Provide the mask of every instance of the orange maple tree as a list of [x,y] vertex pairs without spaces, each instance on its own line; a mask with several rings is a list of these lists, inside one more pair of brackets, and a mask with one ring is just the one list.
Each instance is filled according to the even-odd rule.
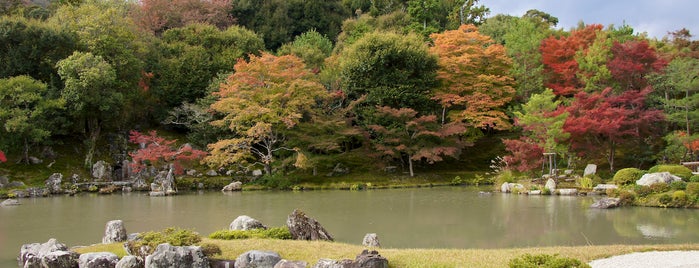
[[490,37],[479,33],[477,27],[473,25],[463,25],[458,29],[430,35],[434,42],[431,52],[438,54],[439,68],[437,75],[442,85],[435,93],[434,99],[443,106],[442,123],[446,122],[447,116],[451,121],[466,123],[469,127],[480,128],[509,129],[511,125],[508,117],[504,111],[504,106],[514,97],[513,79],[508,75],[508,71],[511,66],[511,60],[507,57],[503,46],[495,43]]
[[595,41],[598,32],[602,30],[603,26],[599,24],[591,24],[581,29],[573,30],[569,36],[556,37],[552,36],[543,40],[540,47],[540,51],[542,55],[542,61],[544,65],[545,83],[546,87],[553,89],[554,93],[559,96],[572,96],[584,88],[584,84],[578,77],[580,69],[575,57],[580,51],[584,51]]

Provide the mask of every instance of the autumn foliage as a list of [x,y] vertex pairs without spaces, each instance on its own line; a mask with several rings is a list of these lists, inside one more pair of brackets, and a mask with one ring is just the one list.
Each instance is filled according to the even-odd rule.
[[153,166],[157,168],[167,165],[172,164],[174,169],[175,174],[182,174],[186,165],[202,159],[208,154],[204,151],[193,149],[191,145],[187,144],[175,149],[176,140],[168,140],[157,135],[157,131],[151,131],[147,134],[143,134],[137,131],[130,131],[129,142],[140,145],[141,148],[134,152],[129,153],[133,160],[130,167],[134,169],[134,172],[138,172],[148,166]]
[[576,57],[577,53],[586,49],[595,41],[598,32],[602,30],[603,26],[598,24],[593,24],[587,26],[582,29],[572,30],[570,36],[556,37],[552,36],[542,41],[540,49],[544,66],[545,83],[546,87],[553,89],[554,93],[559,96],[571,96],[578,92],[584,86],[578,77],[580,69]]
[[0,151],[0,162],[6,162],[7,160],[7,159],[3,151]]
[[206,23],[214,25],[220,28],[224,28],[233,24],[234,20],[228,13],[232,8],[230,0],[140,0],[137,8],[131,14],[136,24],[143,29],[154,33],[159,34],[168,29],[182,27],[190,23]]

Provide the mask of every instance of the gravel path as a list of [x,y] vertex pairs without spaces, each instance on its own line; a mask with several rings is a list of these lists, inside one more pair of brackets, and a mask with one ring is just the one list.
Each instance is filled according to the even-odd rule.
[[654,268],[658,267],[667,268],[682,268],[699,267],[699,251],[653,251],[649,252],[634,253],[612,257],[604,259],[595,260],[589,263],[592,268],[610,268],[623,267],[646,268]]

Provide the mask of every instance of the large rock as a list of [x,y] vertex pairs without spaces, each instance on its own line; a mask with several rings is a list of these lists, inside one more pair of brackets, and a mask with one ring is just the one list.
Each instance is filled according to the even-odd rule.
[[557,192],[560,195],[567,195],[565,196],[577,195],[578,193],[578,189],[558,189]]
[[176,194],[175,183],[174,179],[173,168],[171,168],[167,171],[162,171],[158,173],[155,178],[153,183],[151,183],[151,196],[156,196],[171,195]]
[[41,267],[60,268],[64,268],[93,267],[95,266],[79,266],[78,258],[81,255],[75,252],[67,251],[54,251],[48,253],[41,258]]
[[618,189],[618,186],[614,184],[597,184],[593,189],[594,191],[601,192],[605,192],[609,189]]
[[501,185],[501,192],[505,193],[509,193],[514,191],[516,188],[518,191],[522,191],[525,189],[523,185],[522,184],[514,183],[508,183],[506,182]]
[[550,192],[555,192],[557,186],[555,180],[549,178],[546,183],[544,187],[546,189],[550,190]]
[[369,251],[365,249],[362,253],[357,256],[354,262],[352,267],[363,268],[389,268],[388,260],[380,255],[377,251]]
[[605,209],[618,207],[620,204],[620,198],[603,198],[599,200],[598,200],[589,207],[592,208]]
[[292,261],[284,259],[281,260],[275,264],[273,268],[306,268],[308,264],[306,263],[308,262],[300,261]]
[[53,173],[45,182],[46,187],[49,191],[49,192],[53,194],[57,194],[62,192],[61,186],[63,175],[60,173]]
[[145,264],[144,265],[144,260],[140,257],[136,256],[129,255],[125,256],[117,262],[115,268],[143,268]]
[[275,264],[281,260],[279,253],[268,251],[252,250],[244,253],[237,257],[235,263],[235,268],[273,268]]
[[341,260],[323,259],[319,259],[318,262],[311,268],[352,268],[353,263],[351,260],[347,259]]
[[93,252],[89,253],[85,253],[80,255],[79,260],[79,268],[113,268],[118,264],[119,260],[118,256],[113,253],[109,252]]
[[648,186],[658,183],[664,183],[669,184],[676,181],[681,181],[683,180],[679,177],[671,174],[672,173],[666,172],[660,172],[656,173],[653,173],[645,174],[638,180],[636,182],[637,185]]
[[104,235],[102,239],[102,243],[107,244],[118,242],[123,242],[127,240],[127,232],[125,228],[122,220],[113,220],[106,223]]
[[372,247],[381,247],[379,239],[376,233],[368,233],[364,236],[362,244],[363,246]]
[[18,257],[18,260],[20,267],[24,267],[26,262],[30,259],[34,259],[33,262],[39,263],[43,257],[49,253],[57,251],[68,251],[68,248],[64,244],[60,243],[55,239],[51,237],[47,242],[42,244],[38,243],[25,244],[21,246],[20,253]]
[[20,205],[20,202],[16,199],[6,199],[0,203],[0,206],[16,206]]
[[152,268],[208,268],[210,267],[208,258],[203,253],[200,247],[196,246],[173,246],[167,243],[158,245],[155,252],[145,258],[145,267]]
[[134,176],[131,181],[132,182],[131,185],[132,189],[139,191],[146,191],[150,189],[150,185],[148,184],[143,176],[139,175],[135,176]]
[[0,175],[0,188],[5,188],[5,186],[9,184],[9,178],[3,175]]
[[222,191],[226,192],[227,191],[238,191],[242,190],[242,182],[238,181],[235,181],[223,187]]
[[110,181],[111,179],[112,168],[109,164],[102,160],[100,160],[95,163],[92,167],[92,172],[91,174],[94,179],[102,181]]
[[241,230],[262,229],[267,229],[267,226],[266,226],[259,221],[246,215],[242,215],[234,219],[229,226],[229,230]]
[[597,166],[598,165],[593,164],[589,164],[585,167],[584,171],[583,176],[593,175],[596,174]]
[[333,241],[332,236],[315,220],[306,216],[305,213],[298,209],[295,209],[288,217],[286,222],[293,239],[298,240],[322,240]]

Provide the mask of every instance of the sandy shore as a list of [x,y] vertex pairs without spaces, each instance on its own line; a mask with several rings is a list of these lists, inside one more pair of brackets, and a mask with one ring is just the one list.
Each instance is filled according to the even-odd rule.
[[659,267],[668,268],[680,268],[699,267],[699,251],[653,251],[649,252],[642,252],[610,257],[610,258],[595,260],[589,263],[594,268],[612,268],[620,267],[649,268],[655,268]]

